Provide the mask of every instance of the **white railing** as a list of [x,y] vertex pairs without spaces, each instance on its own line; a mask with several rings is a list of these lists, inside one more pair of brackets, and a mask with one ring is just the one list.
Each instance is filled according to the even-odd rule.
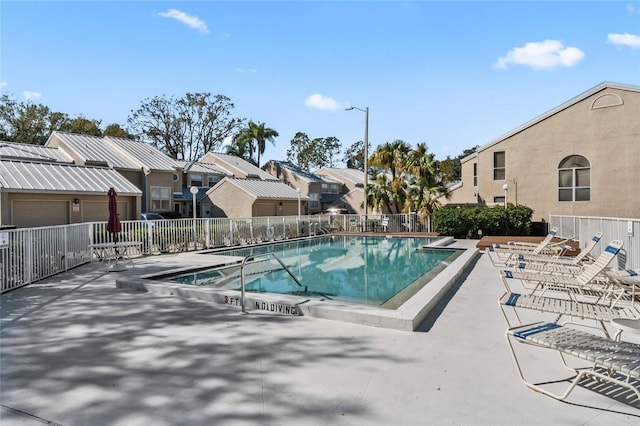
[[[395,215],[368,215],[365,222],[365,215],[327,215],[260,217],[239,219],[217,218],[184,219],[149,221],[122,221],[122,232],[115,235],[106,230],[106,222],[97,222],[47,227],[17,229],[1,231],[7,237],[8,245],[0,247],[0,273],[1,293],[20,287],[89,262],[93,255],[89,247],[93,244],[113,242],[115,237],[120,241],[141,241],[141,253],[133,253],[139,248],[131,247],[129,257],[139,254],[157,254],[187,251],[228,246],[239,246],[320,234],[335,231],[350,231],[427,232],[431,230],[418,223],[412,214]],[[386,229],[381,229],[382,216],[390,218]]]
[[6,246],[0,247],[0,278],[2,294],[7,291],[68,270],[91,260],[90,246],[93,224],[89,223],[78,224],[9,230],[1,231],[6,238],[7,242]]
[[573,238],[580,241],[580,246],[584,247],[596,232],[603,232],[601,243],[594,250],[594,255],[599,255],[609,242],[615,239],[623,241],[624,245],[618,256],[618,263],[614,267],[622,269],[640,269],[640,218],[617,218],[551,215],[549,222],[550,227],[559,227],[558,236],[564,238]]

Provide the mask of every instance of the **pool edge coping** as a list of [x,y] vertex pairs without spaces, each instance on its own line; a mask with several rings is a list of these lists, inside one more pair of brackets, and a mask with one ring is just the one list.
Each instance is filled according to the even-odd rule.
[[[442,300],[480,253],[477,248],[455,248],[464,251],[452,263],[409,299],[396,309],[387,309],[363,305],[355,305],[341,302],[313,300],[298,296],[262,293],[258,295],[251,293],[245,293],[245,306],[249,308],[249,312],[257,310],[289,315],[305,316],[406,331],[415,331],[438,303]],[[130,277],[123,277],[116,280],[116,287],[162,295],[193,298],[232,306],[241,307],[239,291],[232,290],[191,287],[159,281],[151,282],[148,278],[159,273]],[[456,241],[450,237],[445,237],[424,247],[440,247],[453,245]]]

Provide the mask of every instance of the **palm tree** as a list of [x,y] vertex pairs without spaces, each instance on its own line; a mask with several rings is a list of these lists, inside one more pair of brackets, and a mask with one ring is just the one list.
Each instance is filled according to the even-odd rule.
[[255,161],[253,158],[252,145],[249,138],[243,135],[243,130],[235,136],[230,144],[226,146],[226,154],[227,154],[239,157],[255,165]]
[[407,157],[406,166],[407,170],[410,174],[411,180],[408,186],[407,195],[404,208],[405,211],[416,211],[421,222],[424,224],[427,217],[442,206],[438,198],[444,196],[448,199],[450,196],[446,183],[442,178],[442,174],[440,170],[440,162],[435,159],[435,155],[428,153],[426,144],[422,143],[417,145],[416,149],[411,151]]
[[404,174],[406,169],[405,164],[407,156],[412,148],[405,142],[401,140],[396,140],[393,142],[388,142],[378,147],[369,160],[369,164],[374,167],[378,167],[384,171],[388,171],[391,175],[391,187],[393,195],[392,199],[396,209],[396,213],[400,211],[405,202],[406,188],[406,181]]
[[373,176],[373,180],[369,183],[366,194],[367,198],[367,204],[374,209],[381,211],[385,210],[392,213],[391,205],[391,201],[393,198],[393,193],[391,184],[386,173],[380,172]]
[[239,146],[242,144],[247,144],[250,156],[253,160],[254,153],[257,153],[257,158],[256,165],[260,167],[260,158],[263,153],[264,155],[266,141],[269,141],[275,145],[274,139],[279,136],[278,132],[270,128],[265,127],[265,123],[256,123],[250,120],[247,127],[241,130],[236,137]]

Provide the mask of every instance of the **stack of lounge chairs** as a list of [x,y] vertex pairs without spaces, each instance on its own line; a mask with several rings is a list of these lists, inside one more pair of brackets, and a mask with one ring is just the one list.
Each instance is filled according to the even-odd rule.
[[[578,385],[585,386],[587,382],[604,383],[618,390],[607,394],[640,411],[640,336],[632,337],[630,341],[621,341],[621,330],[611,339],[610,331],[624,323],[624,330],[640,331],[640,270],[618,270],[613,268],[614,260],[623,246],[623,241],[612,240],[596,258],[591,252],[599,243],[603,233],[597,233],[577,256],[561,256],[567,251],[566,240],[559,243],[552,242],[557,230],[553,229],[544,241],[536,245],[512,242],[505,246],[493,245],[486,253],[497,268],[507,290],[498,301],[507,324],[506,339],[521,379],[531,389],[563,401]],[[566,390],[560,393],[551,391],[549,384],[537,384],[526,379],[515,349],[515,342],[558,351],[566,368],[575,373]],[[577,369],[568,366],[566,356],[587,360],[592,367]],[[539,316],[539,321],[523,321],[524,311],[530,312],[526,317]]]

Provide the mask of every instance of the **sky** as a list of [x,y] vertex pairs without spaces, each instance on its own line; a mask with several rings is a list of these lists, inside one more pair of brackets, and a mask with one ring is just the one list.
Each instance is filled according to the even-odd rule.
[[113,122],[126,126],[131,111],[138,109],[144,100],[158,96],[181,97],[190,91],[226,95],[235,106],[231,115],[262,123],[280,133],[273,146],[268,144],[262,160],[284,160],[292,138],[300,131],[312,138],[336,136],[344,148],[365,137],[365,109],[369,108],[368,135],[372,149],[383,143],[400,139],[413,146],[424,142],[439,160],[460,155],[467,149],[486,144],[605,81],[640,86],[640,1],[204,1],[1,1],[0,6],[0,90],[18,100],[44,104],[55,111],[102,121],[102,129]]

